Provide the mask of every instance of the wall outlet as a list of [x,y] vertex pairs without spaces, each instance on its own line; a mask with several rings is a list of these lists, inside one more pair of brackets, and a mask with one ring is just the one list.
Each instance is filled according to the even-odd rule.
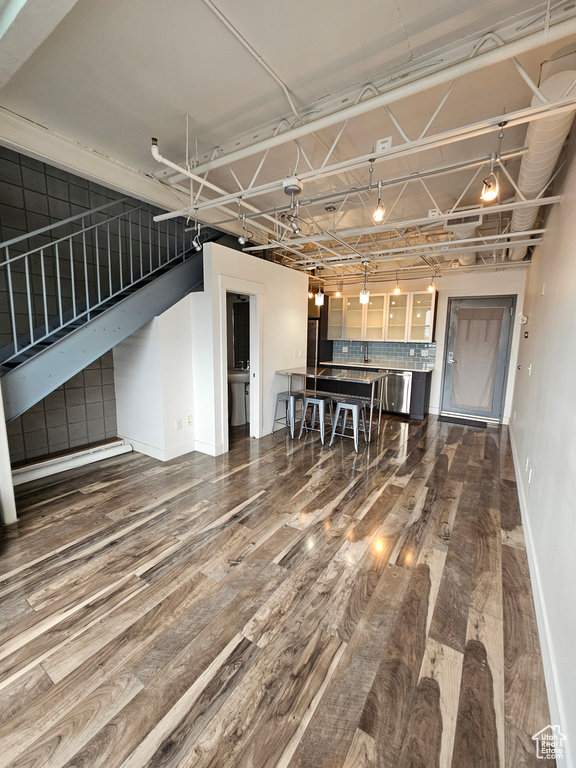
[[347,353],[349,348],[347,347],[349,346],[343,346],[342,348],[342,352],[345,353]]
[[192,415],[188,415],[186,421],[186,423],[188,427],[192,426]]
[[422,357],[428,357],[429,355],[428,349],[422,349],[420,354],[421,354]]
[[182,429],[182,419],[180,418],[175,420],[175,429],[178,430]]
[[414,349],[410,349],[410,356],[414,356],[415,355],[415,351]]

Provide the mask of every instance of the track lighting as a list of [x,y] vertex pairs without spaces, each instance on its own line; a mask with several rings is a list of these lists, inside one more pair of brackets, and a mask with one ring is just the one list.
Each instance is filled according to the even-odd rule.
[[198,221],[196,224],[196,234],[192,242],[192,244],[196,251],[198,252],[202,250],[202,244],[200,240],[200,235],[201,225]]
[[370,293],[367,289],[367,262],[364,262],[364,285],[363,289],[360,293],[359,298],[359,302],[362,304],[369,304],[369,297]]
[[379,179],[378,184],[378,202],[377,206],[372,215],[373,219],[377,224],[383,221],[385,214],[385,209],[381,201],[381,185],[382,183]]
[[240,245],[245,245],[248,241],[249,238],[254,236],[253,232],[246,230],[245,217],[244,213],[241,218],[242,222],[242,234],[238,237],[238,241]]

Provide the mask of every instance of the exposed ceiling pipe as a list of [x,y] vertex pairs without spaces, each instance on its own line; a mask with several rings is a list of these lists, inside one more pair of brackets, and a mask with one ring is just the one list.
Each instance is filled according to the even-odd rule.
[[[475,223],[463,223],[465,224],[452,225],[451,230],[454,236],[455,240],[467,240],[476,236],[477,224]],[[466,253],[467,254],[462,253],[458,256],[458,260],[461,266],[472,266],[476,261],[477,256],[476,252]]]
[[[151,153],[155,160],[160,163],[175,170],[201,185],[203,185],[222,195],[227,195],[226,191],[194,173],[162,156],[158,148],[158,140],[152,137]],[[284,224],[273,217],[268,215],[263,215],[263,218],[272,221],[275,225],[288,230],[289,226]],[[257,208],[244,201],[243,204],[247,209],[255,213],[259,214],[260,212]],[[175,212],[175,216],[184,214],[181,212]],[[235,198],[242,197],[241,192]],[[187,212],[191,212],[191,209],[186,209]],[[158,217],[153,219],[157,221]]]
[[576,16],[519,39],[482,53],[406,84],[402,85],[373,97],[289,130],[230,153],[203,163],[196,167],[196,172],[200,174],[251,156],[272,147],[281,145],[344,121],[433,88],[488,66],[502,62],[547,44],[576,34]]
[[[571,111],[565,113],[543,118],[529,124],[526,139],[527,151],[522,159],[517,185],[526,200],[535,200],[543,193],[551,178],[565,140],[572,124],[575,112]],[[540,90],[547,99],[561,98],[569,95],[576,90],[576,71],[568,70],[552,75],[540,85]],[[538,215],[539,203],[513,212],[510,231],[517,232],[532,229]],[[527,247],[510,249],[509,258],[514,261],[522,260],[526,255]],[[535,95],[532,100],[532,105],[539,103],[539,98]],[[517,194],[515,200],[520,200],[521,196]]]

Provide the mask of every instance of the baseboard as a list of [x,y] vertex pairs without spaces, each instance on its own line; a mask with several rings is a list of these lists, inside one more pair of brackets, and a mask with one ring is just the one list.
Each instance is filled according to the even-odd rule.
[[199,441],[195,441],[194,445],[196,451],[212,456],[218,456],[224,454],[224,448],[223,444],[209,444]]
[[[517,485],[519,501],[533,591],[534,602],[543,663],[552,725],[558,724],[561,730],[565,731],[565,720],[556,665],[554,659],[553,647],[549,625],[547,617],[539,570],[533,544],[533,539],[527,509],[527,503],[524,486],[518,480]],[[521,478],[521,469],[513,432],[510,428],[509,433],[516,478]],[[567,743],[563,758],[556,758],[556,765],[560,768],[574,768],[570,751],[570,744]],[[549,724],[544,723],[543,727]]]

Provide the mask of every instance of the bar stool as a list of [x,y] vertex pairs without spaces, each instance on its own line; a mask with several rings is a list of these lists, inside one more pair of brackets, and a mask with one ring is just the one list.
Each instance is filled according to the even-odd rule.
[[[336,409],[330,443],[330,447],[332,446],[335,436],[349,437],[353,437],[355,452],[358,453],[358,447],[360,427],[360,414],[362,417],[362,430],[364,434],[365,443],[367,442],[366,415],[366,403],[360,400],[349,400],[345,401],[338,401]],[[351,413],[353,425],[352,427],[353,431],[352,435],[345,433],[348,413]],[[342,427],[340,432],[337,432],[338,420],[341,413],[342,415]]]
[[[304,400],[301,424],[299,435],[300,440],[305,426],[312,431],[320,431],[321,444],[324,445],[325,437],[325,431],[326,409],[328,406],[330,417],[330,422],[333,427],[332,396],[327,395],[314,394],[307,394]],[[306,422],[307,409],[310,405],[311,409],[311,419],[309,428]],[[319,423],[318,429],[314,428],[317,418]]]
[[[296,416],[296,402],[304,402],[304,392],[281,392],[277,394],[274,413],[273,430],[276,423],[281,422],[290,428],[291,436],[294,440]],[[278,407],[280,403],[285,403],[285,416],[277,417]]]

